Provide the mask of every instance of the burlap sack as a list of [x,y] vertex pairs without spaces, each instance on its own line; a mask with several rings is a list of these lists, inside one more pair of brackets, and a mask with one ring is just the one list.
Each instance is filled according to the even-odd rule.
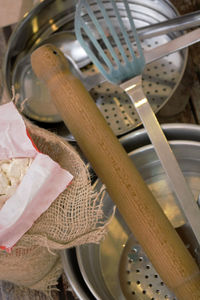
[[59,277],[62,272],[62,266],[59,253],[59,250],[90,242],[99,243],[106,231],[106,223],[103,219],[102,202],[102,194],[94,191],[90,181],[89,174],[85,164],[72,146],[62,139],[51,133],[27,122],[27,127],[31,137],[38,148],[42,152],[49,155],[52,159],[58,162],[62,167],[67,169],[74,177],[72,182],[63,193],[62,192],[45,213],[40,216],[31,228],[20,240],[13,249],[11,255],[0,250],[0,280],[8,281],[21,286],[43,291],[47,293],[55,286]]

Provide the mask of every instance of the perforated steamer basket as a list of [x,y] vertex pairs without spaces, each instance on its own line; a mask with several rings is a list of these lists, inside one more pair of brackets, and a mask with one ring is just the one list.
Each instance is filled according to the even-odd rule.
[[[78,263],[79,271],[79,276],[73,269],[74,263],[70,270],[70,264],[67,255],[67,251],[63,257],[63,262],[66,273],[73,287],[79,294],[81,300],[92,299],[88,294],[87,290],[79,280],[80,276],[95,299],[108,300],[121,299],[163,300],[168,299],[172,300],[176,299],[172,292],[168,289],[156,271],[138,242],[130,232],[117,210],[115,217],[109,225],[107,235],[100,245],[90,244],[84,245],[76,248],[76,259]],[[178,230],[184,226],[184,220],[174,201],[174,196],[171,190],[163,170],[153,148],[149,143],[148,137],[145,130],[137,130],[122,138],[121,141],[128,152],[131,158],[175,228]],[[168,124],[163,126],[164,131],[169,140],[176,157],[196,199],[197,199],[200,192],[200,143],[199,126],[195,125],[181,124]],[[109,211],[112,207],[112,202],[107,194],[104,200],[105,204],[105,212],[109,214]],[[186,245],[190,250],[194,246],[187,242]],[[66,261],[68,261],[68,270],[65,266]],[[80,288],[84,291],[85,295],[83,297]]]
[[[24,114],[46,128],[50,128],[62,136],[69,138],[69,133],[63,123],[59,123],[61,119],[54,106],[50,102],[50,97],[48,92],[41,82],[34,76],[30,63],[30,53],[37,47],[46,41],[54,43],[56,34],[63,32],[73,32],[74,28],[74,22],[75,2],[71,0],[45,0],[33,9],[17,26],[10,39],[5,59],[4,68],[4,76],[9,95],[12,97],[12,86],[14,86],[15,92],[20,94],[18,107],[22,109]],[[188,50],[184,50],[170,55],[146,66],[143,76],[143,87],[145,92],[154,111],[158,112],[172,97],[180,83],[186,67]],[[137,127],[141,122],[131,102],[126,94],[118,87],[106,82],[95,87],[90,91],[93,98],[106,120],[117,136],[123,135]],[[132,14],[137,28],[146,26],[172,18],[179,13],[170,2],[166,0],[130,0]],[[145,50],[151,49],[174,38],[179,33],[177,33],[146,39],[142,43]],[[83,60],[78,62],[82,72],[87,76],[97,73],[98,71],[92,63],[90,63],[89,58],[84,56]],[[67,46],[71,41],[63,36],[57,44],[66,55],[69,54],[67,50]],[[124,14],[121,4],[123,0],[116,0],[121,14]],[[29,100],[24,102],[25,97]]]

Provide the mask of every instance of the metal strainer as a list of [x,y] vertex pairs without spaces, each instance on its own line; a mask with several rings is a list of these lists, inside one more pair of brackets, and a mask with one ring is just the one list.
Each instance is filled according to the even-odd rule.
[[[133,104],[127,94],[118,86],[114,85],[109,82],[104,82],[91,90],[90,92],[93,98],[96,102],[100,110],[107,121],[108,124],[117,136],[122,135],[137,127],[141,122],[137,112],[135,109]],[[144,92],[148,99],[154,112],[159,111],[166,102],[168,97],[172,95],[176,84],[179,81],[181,66],[183,62],[183,58],[182,53],[178,52],[151,63],[145,67],[142,78],[143,88]],[[170,40],[165,36],[160,37],[155,37],[141,42],[143,49],[146,50],[152,49]],[[88,76],[97,72],[92,63],[82,70]]]
[[[97,300],[102,300],[130,300],[176,300],[174,294],[168,289],[160,276],[155,270],[149,259],[139,243],[131,233],[118,211],[117,210],[115,215],[108,227],[108,232],[104,239],[99,245],[93,244],[82,245],[76,249],[78,263],[83,277],[88,287]],[[149,145],[130,152],[130,156],[145,180],[148,186],[153,193],[172,224],[177,230],[184,225],[184,218],[180,211],[176,205],[174,196],[163,170],[152,146],[153,145]],[[199,151],[200,143],[191,141],[173,141],[170,144],[181,166],[181,168],[194,195],[197,200],[200,190],[200,171]],[[105,208],[105,213],[108,214],[112,206],[109,195],[104,198]],[[127,142],[127,146],[131,147],[132,143],[130,136]]]
[[[12,84],[15,88],[15,92],[21,94],[20,100],[21,102],[27,97],[32,97],[31,93],[35,91],[36,99],[39,92],[38,88],[40,84],[33,74],[30,64],[30,53],[47,39],[58,47],[65,53],[67,47],[71,42],[71,38],[67,39],[61,33],[74,31],[74,19],[75,3],[71,0],[46,0],[33,9],[23,20],[17,27],[10,40],[5,60],[5,81],[11,97],[12,97]],[[170,55],[148,65],[145,69],[143,75],[143,86],[145,94],[147,95],[154,112],[158,112],[167,102],[171,98],[179,84],[184,73],[187,61],[187,49]],[[122,135],[134,129],[141,124],[140,120],[131,102],[121,89],[117,88],[109,83],[104,83],[91,90],[92,96],[109,124],[117,136]],[[142,2],[139,0],[129,0],[131,7],[131,12],[135,21],[136,28],[140,28],[171,19],[177,16],[177,12],[175,8],[169,1],[165,0],[156,1],[146,0]],[[69,138],[69,133],[65,126],[57,123],[62,120],[53,107],[50,112],[44,110],[40,112],[29,109],[24,112],[27,116],[36,121],[42,122],[45,127],[50,128],[65,137]],[[178,34],[172,33],[146,39],[142,42],[142,46],[147,50],[174,39]],[[87,76],[94,74],[98,71],[92,63],[88,63],[88,58],[86,57],[82,62],[81,70]],[[42,92],[44,103],[46,95],[49,96],[48,92],[42,86]],[[117,4],[123,14],[122,5],[123,1],[119,0]],[[54,35],[61,34],[60,39],[55,42]],[[39,25],[37,33],[33,31],[37,30],[37,21]],[[79,63],[78,56],[76,62]]]
[[176,299],[174,295],[169,290],[164,283],[149,260],[145,253],[141,247],[135,239],[133,235],[131,235],[128,240],[122,254],[119,267],[119,277],[122,290],[127,300],[128,299],[161,300],[167,299],[174,300]]

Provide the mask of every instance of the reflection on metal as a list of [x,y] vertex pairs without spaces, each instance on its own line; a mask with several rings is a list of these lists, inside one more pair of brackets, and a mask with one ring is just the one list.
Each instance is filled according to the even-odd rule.
[[141,106],[147,102],[147,98],[144,98],[135,103],[135,107],[137,108]]
[[36,18],[35,16],[32,20],[32,27],[33,33],[37,33],[39,29],[38,22],[37,16]]

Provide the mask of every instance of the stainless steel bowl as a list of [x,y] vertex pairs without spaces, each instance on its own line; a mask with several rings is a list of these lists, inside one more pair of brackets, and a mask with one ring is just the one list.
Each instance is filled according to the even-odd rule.
[[[40,122],[40,125],[54,130],[59,134],[68,138],[68,131],[64,125],[57,126],[57,122],[62,121],[54,105],[49,101],[50,97],[46,87],[34,76],[30,63],[30,55],[34,49],[47,41],[51,42],[61,48],[66,56],[72,56],[86,77],[96,73],[97,69],[90,62],[86,54],[80,57],[80,51],[78,51],[78,57],[69,52],[69,46],[72,41],[69,33],[73,34],[74,26],[74,20],[75,2],[71,0],[44,0],[37,6],[18,24],[9,41],[4,63],[4,75],[7,89],[11,98],[13,85],[15,92],[20,94],[18,105],[25,115],[35,121]],[[187,55],[188,51],[184,50],[170,55],[146,66],[143,76],[143,88],[155,112],[159,111],[173,95],[179,85],[184,73],[187,61]],[[141,124],[141,122],[128,96],[124,94],[122,90],[108,82],[106,82],[93,88],[90,92],[94,100],[104,116],[107,122],[117,136],[127,133]],[[132,14],[137,28],[160,22],[172,18],[178,14],[177,10],[174,7],[168,0],[146,0],[141,2],[140,0],[130,0]],[[174,38],[177,34],[173,33],[147,39],[142,42],[143,46],[146,50],[153,48]],[[122,0],[118,0],[116,4],[120,7]]]
[[[97,299],[108,300],[115,299],[144,299],[148,300],[153,298],[157,299],[175,299],[174,295],[169,291],[149,261],[141,247],[130,233],[121,216],[117,213],[115,217],[109,226],[109,231],[104,241],[100,245],[90,244],[81,246],[76,249],[76,253],[70,250],[79,267],[77,274],[68,256],[68,251],[63,252],[63,261],[65,272],[72,286],[81,299],[89,299],[82,292],[88,291]],[[174,227],[178,229],[184,224],[184,220],[174,201],[174,196],[169,186],[163,170],[153,148],[149,143],[145,130],[140,130],[129,134],[120,140],[124,145],[136,166],[158,200]],[[164,131],[177,158],[183,172],[197,200],[200,191],[200,129],[199,125],[179,124],[168,124],[162,126]],[[105,201],[106,203],[110,202],[112,208],[112,202],[107,194]],[[80,278],[85,281],[87,288],[80,283]],[[69,263],[66,269],[66,261]]]

